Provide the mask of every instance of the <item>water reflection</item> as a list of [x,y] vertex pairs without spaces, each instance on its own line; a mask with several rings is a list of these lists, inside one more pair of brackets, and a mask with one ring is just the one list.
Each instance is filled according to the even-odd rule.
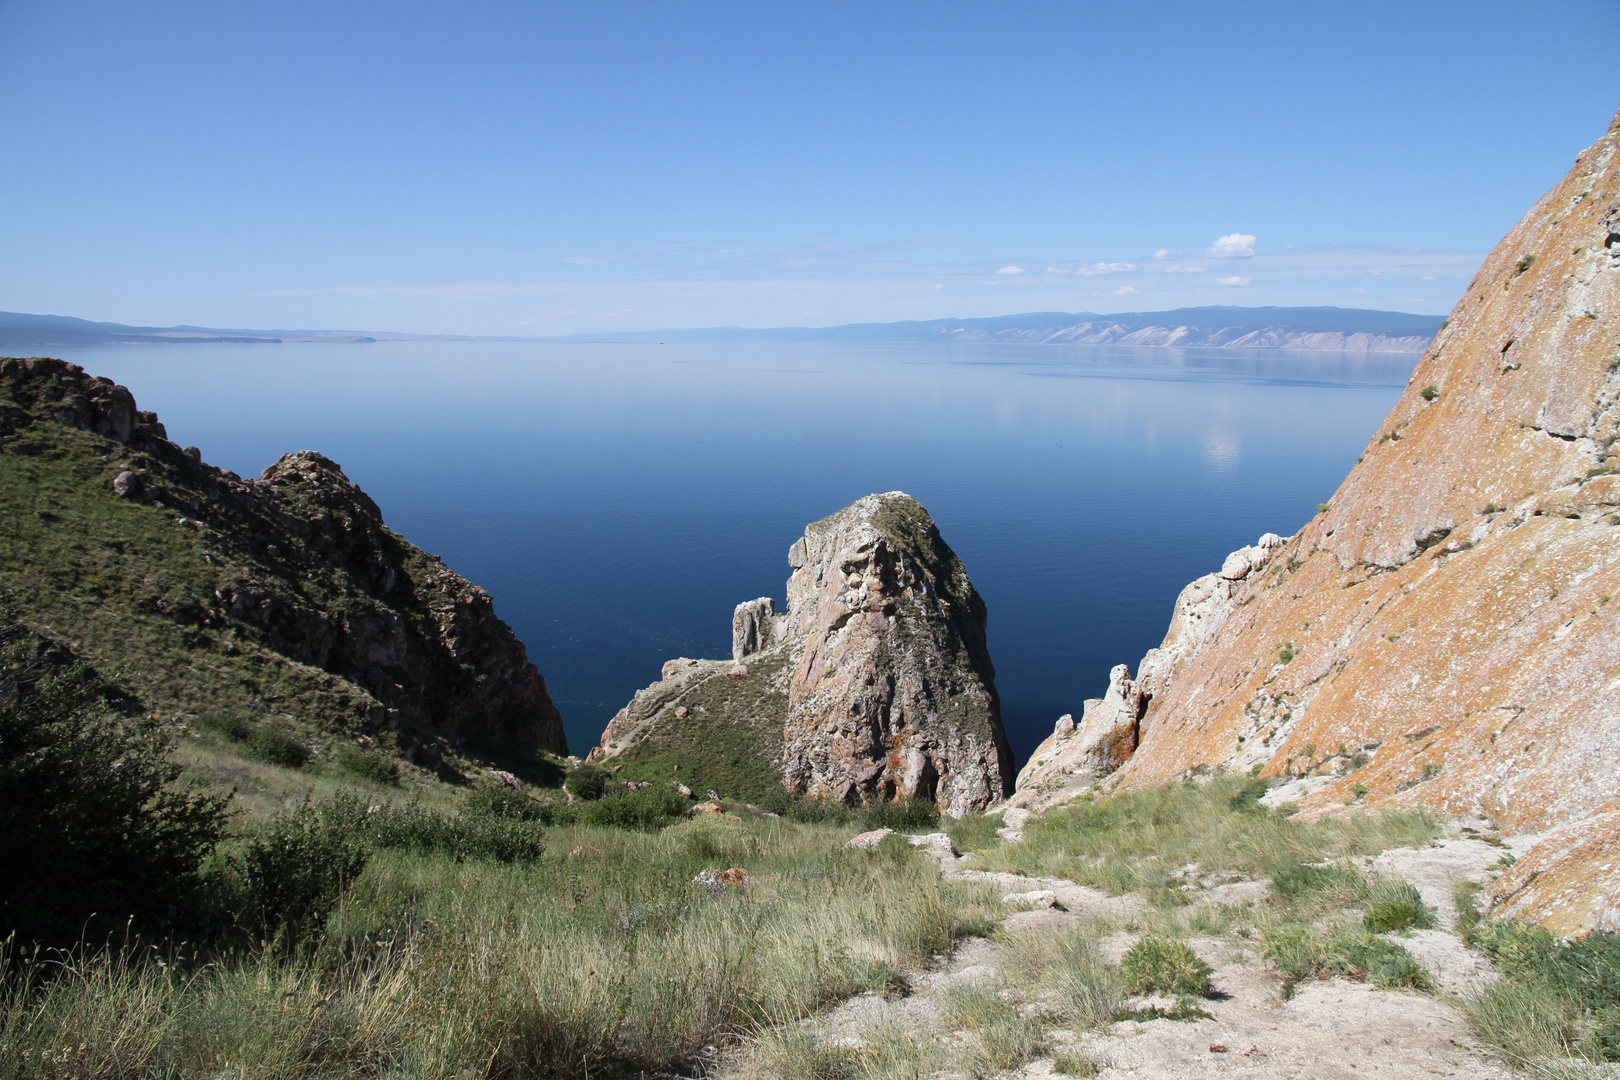
[[591,746],[608,717],[670,657],[727,655],[731,606],[762,594],[782,598],[787,547],[807,523],[870,491],[905,489],[928,506],[990,605],[990,639],[1012,745],[1022,758],[1062,714],[1103,690],[1108,668],[1157,644],[1179,588],[1264,531],[1291,534],[1332,492],[1409,377],[1410,361],[1343,356],[1070,346],[959,346],[743,342],[670,346],[485,343],[343,345],[78,347],[59,353],[133,388],[141,407],[158,411],[176,442],[202,446],[207,460],[251,476],[288,450],[320,449],[379,501],[390,525],[489,589],[551,685],[576,751]]

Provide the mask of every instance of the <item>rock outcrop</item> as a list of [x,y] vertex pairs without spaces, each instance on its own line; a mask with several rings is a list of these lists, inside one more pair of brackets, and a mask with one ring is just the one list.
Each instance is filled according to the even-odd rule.
[[1164,644],[1143,658],[1132,687],[1147,699],[1137,729],[1138,746],[1107,783],[1125,789],[1157,784],[1209,767],[1324,778],[1299,804],[1309,814],[1422,807],[1450,816],[1480,817],[1515,833],[1555,830],[1494,887],[1496,908],[1567,933],[1593,924],[1605,898],[1620,886],[1620,609],[1620,404],[1620,121],[1615,124],[1497,246],[1419,363],[1407,389],[1325,510],[1287,541],[1264,538],[1182,592]]
[[[788,611],[778,615],[770,598],[744,602],[733,615],[733,661],[674,660],[665,665],[664,678],[642,692],[613,719],[592,759],[622,757],[699,774],[721,757],[753,755],[756,789],[768,779],[798,794],[851,801],[896,798],[927,798],[954,815],[980,808],[1008,794],[1011,764],[985,639],[985,605],[923,507],[901,492],[867,496],[809,527],[789,551]],[[747,747],[730,745],[741,730]]]
[[521,751],[567,752],[560,717],[522,644],[495,614],[488,594],[388,529],[376,504],[325,457],[309,451],[286,455],[252,481],[202,463],[200,451],[171,444],[154,414],[138,411],[130,391],[54,358],[0,360],[0,457],[7,510],[22,532],[3,561],[0,581],[26,618],[107,670],[121,669],[150,707],[174,715],[251,723],[272,716],[333,734],[388,730],[395,744],[425,761],[436,761],[443,744],[471,741]]

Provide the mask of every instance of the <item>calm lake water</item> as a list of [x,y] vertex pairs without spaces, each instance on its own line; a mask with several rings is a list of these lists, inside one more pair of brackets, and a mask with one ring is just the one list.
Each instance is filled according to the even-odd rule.
[[1135,662],[1161,639],[1179,589],[1267,530],[1288,536],[1328,500],[1410,376],[1412,360],[1299,353],[1063,346],[830,345],[813,343],[613,344],[472,343],[101,346],[49,350],[131,387],[141,408],[156,410],[176,443],[200,445],[206,461],[250,476],[293,449],[322,451],[377,500],[390,526],[487,589],[543,674],[566,721],[570,749],[583,755],[611,716],[673,656],[729,657],[731,608],[747,598],[784,595],[787,548],[807,524],[870,492],[904,489],[927,506],[989,605],[989,639],[1011,744],[1021,763],[1061,714],[1104,692],[1110,666]]

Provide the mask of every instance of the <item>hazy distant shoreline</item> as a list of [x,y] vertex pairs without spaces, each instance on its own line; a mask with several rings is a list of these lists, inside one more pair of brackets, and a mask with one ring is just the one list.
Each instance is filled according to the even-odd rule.
[[760,328],[722,327],[578,334],[535,338],[397,333],[383,331],[222,329],[194,326],[152,327],[90,321],[73,317],[0,312],[0,346],[50,346],[96,344],[273,344],[301,342],[370,344],[385,341],[528,341],[630,343],[716,341],[774,341],[1070,344],[1241,349],[1279,349],[1367,354],[1415,355],[1421,353],[1442,325],[1443,317],[1366,309],[1259,307],[1202,307],[1153,312],[1111,314],[1044,312],[984,318],[849,324],[837,326]]

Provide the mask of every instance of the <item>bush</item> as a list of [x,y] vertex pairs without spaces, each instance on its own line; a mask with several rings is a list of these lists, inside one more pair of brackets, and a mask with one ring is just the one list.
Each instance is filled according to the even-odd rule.
[[947,823],[947,831],[955,848],[965,853],[994,846],[998,840],[996,831],[1004,825],[1002,814],[989,815],[971,812]]
[[385,786],[398,786],[401,771],[400,763],[396,759],[374,752],[367,751],[355,746],[344,745],[337,751],[336,760],[339,766],[361,778]]
[[383,808],[375,813],[362,812],[354,828],[357,838],[376,847],[399,848],[419,852],[441,852],[459,861],[468,858],[484,858],[502,862],[533,862],[545,852],[544,828],[539,821],[500,816],[456,814],[413,805],[403,808]]
[[1144,938],[1131,947],[1122,958],[1121,967],[1125,991],[1132,994],[1158,993],[1180,995],[1206,996],[1210,990],[1209,981],[1213,971],[1185,942],[1155,934]]
[[1359,934],[1341,927],[1325,935],[1312,928],[1295,924],[1281,926],[1267,933],[1262,953],[1263,958],[1275,964],[1283,981],[1285,998],[1291,996],[1296,983],[1305,979],[1338,976],[1369,981],[1382,988],[1429,989],[1430,981],[1424,969],[1406,949],[1372,934]]
[[790,820],[805,824],[843,824],[854,820],[855,816],[847,805],[835,800],[798,797],[790,799],[783,810],[777,811]]
[[125,704],[114,686],[4,615],[0,617],[0,869],[0,940],[14,932],[21,942],[63,947],[122,927],[133,917],[136,931],[164,932],[184,926],[203,899],[199,867],[224,831],[226,798],[174,787],[182,769],[170,759],[168,739],[154,723],[125,716],[113,706]]
[[592,801],[602,798],[606,790],[607,774],[598,767],[590,765],[582,765],[570,772],[565,783],[566,790],[577,799]]
[[249,736],[246,742],[246,748],[251,755],[265,762],[289,768],[298,768],[307,763],[310,757],[310,751],[302,742],[281,729],[266,724],[261,726]]
[[931,829],[938,825],[939,815],[937,807],[931,800],[922,799],[875,802],[859,811],[859,815],[868,829],[890,828],[899,831]]
[[282,931],[293,941],[308,932],[319,930],[349,885],[362,873],[368,855],[354,833],[351,814],[344,813],[345,807],[315,808],[307,796],[298,807],[276,813],[230,862],[240,881],[240,916],[243,926],[258,937],[268,937]]
[[583,807],[579,814],[579,822],[584,825],[636,830],[656,829],[682,819],[687,803],[673,786],[656,785],[638,790],[611,793]]
[[473,817],[502,818],[523,821],[540,821],[544,815],[543,805],[518,790],[502,784],[486,781],[477,784],[462,802],[462,812]]
[[1620,934],[1597,932],[1565,945],[1542,926],[1508,921],[1483,925],[1474,936],[1478,946],[1495,960],[1500,971],[1511,978],[1544,982],[1555,993],[1575,1007],[1595,1012],[1620,1005]]
[[1432,928],[1435,924],[1434,911],[1424,903],[1418,890],[1406,881],[1378,881],[1371,886],[1368,894],[1369,906],[1363,917],[1364,926],[1372,933],[1379,933],[1416,928]]

